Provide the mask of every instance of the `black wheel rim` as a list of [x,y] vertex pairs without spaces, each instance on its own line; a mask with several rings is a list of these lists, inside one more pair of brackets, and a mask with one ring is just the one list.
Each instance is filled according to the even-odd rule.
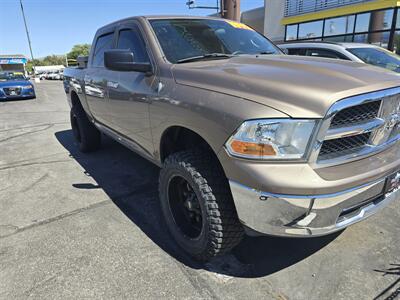
[[72,118],[72,129],[73,135],[76,141],[80,143],[81,141],[81,137],[78,123],[75,115],[73,115]]
[[176,225],[185,236],[194,239],[199,237],[201,233],[203,224],[201,208],[200,203],[191,185],[187,180],[180,176],[175,176],[170,180],[168,190],[168,201],[170,209]]

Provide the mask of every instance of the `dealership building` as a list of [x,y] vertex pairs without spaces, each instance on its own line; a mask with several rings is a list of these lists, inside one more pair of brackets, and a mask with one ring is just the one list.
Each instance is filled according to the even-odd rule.
[[28,60],[24,55],[0,55],[0,71],[11,71],[22,72],[26,75],[26,69],[25,67]]
[[400,53],[400,13],[398,9],[400,1],[393,0],[273,0],[265,0],[265,7],[242,13],[242,22],[246,23],[258,30],[274,41],[278,42],[287,41],[316,41],[349,42],[368,43],[378,45],[390,50]]

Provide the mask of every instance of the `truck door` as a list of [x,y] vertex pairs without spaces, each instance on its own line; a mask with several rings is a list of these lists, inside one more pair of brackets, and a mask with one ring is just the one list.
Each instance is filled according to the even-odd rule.
[[104,67],[104,52],[107,50],[112,49],[114,41],[114,31],[100,35],[95,42],[96,43],[84,78],[86,99],[91,112],[97,121],[106,125],[110,126],[111,116],[109,111],[109,107],[106,82],[106,78],[109,72],[111,72]]
[[[107,78],[107,86],[110,103],[110,110],[112,113],[112,121],[114,128],[124,136],[135,142],[147,155],[152,154],[154,149],[151,134],[149,115],[149,100],[156,94],[153,85],[155,81],[154,75],[149,76],[143,73],[131,71],[127,72],[117,71],[110,71],[110,77]],[[135,22],[128,25],[121,26],[117,31],[116,41],[116,48],[119,49],[129,50],[133,52],[135,62],[151,62],[144,40],[138,25]]]

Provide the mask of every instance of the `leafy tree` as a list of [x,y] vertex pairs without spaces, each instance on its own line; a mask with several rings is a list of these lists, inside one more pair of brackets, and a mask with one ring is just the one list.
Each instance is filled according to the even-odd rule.
[[76,44],[78,45],[74,45],[71,51],[67,54],[67,58],[72,60],[76,60],[78,56],[82,55],[83,56],[88,56],[89,54],[90,49],[91,45],[89,44]]
[[66,63],[65,60],[65,56],[63,55],[50,55],[40,59],[29,60],[26,65],[26,70],[27,68],[28,72],[32,72],[33,68],[33,64],[36,66],[43,66],[60,65],[64,65],[64,67]]
[[[27,72],[32,72],[33,68],[33,65],[37,66],[66,65],[66,57],[63,55],[49,55],[45,57],[40,59],[29,60],[26,65]],[[76,64],[76,58],[81,55],[85,56],[89,55],[91,44],[78,44],[73,46],[73,47],[69,53],[67,53],[68,64],[72,65]]]

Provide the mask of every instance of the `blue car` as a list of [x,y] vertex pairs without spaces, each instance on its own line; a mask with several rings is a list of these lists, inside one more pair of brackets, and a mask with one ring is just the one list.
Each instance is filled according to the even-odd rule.
[[0,100],[19,99],[25,99],[32,98],[30,99],[36,98],[34,87],[32,83],[20,72],[0,72]]

